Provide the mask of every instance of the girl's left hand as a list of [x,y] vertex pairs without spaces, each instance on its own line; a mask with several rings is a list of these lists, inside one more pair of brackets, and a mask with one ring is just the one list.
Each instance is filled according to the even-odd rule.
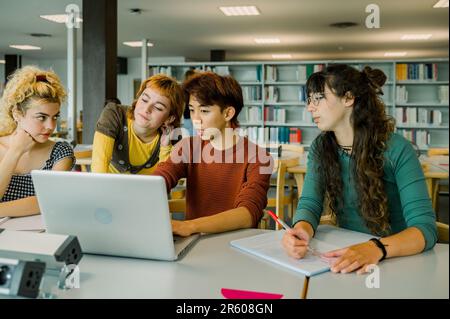
[[161,126],[161,146],[168,146],[171,144],[171,140],[173,129],[174,129],[173,126],[168,126],[165,125]]
[[378,264],[379,260],[382,258],[383,254],[373,241],[369,241],[340,249],[331,251],[323,254],[324,257],[337,257],[331,266],[331,271],[337,273],[349,273],[357,270],[358,274],[369,272],[368,266],[372,264]]

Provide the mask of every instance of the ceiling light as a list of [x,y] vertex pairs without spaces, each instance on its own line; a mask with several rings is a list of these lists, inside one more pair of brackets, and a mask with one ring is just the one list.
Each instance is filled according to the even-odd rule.
[[136,8],[132,8],[127,11],[131,14],[136,15],[140,15],[142,13],[142,9]]
[[329,25],[330,27],[342,29],[353,27],[357,26],[358,24],[359,23],[351,22],[336,22],[338,23],[333,23]]
[[[142,47],[142,41],[130,41],[126,42],[123,42],[123,44],[131,47]],[[153,47],[154,45],[154,44],[149,42],[148,44],[147,42],[147,46],[149,47]]]
[[397,57],[406,56],[407,52],[385,52],[384,55],[386,57]]
[[440,0],[432,7],[435,8],[445,8],[449,7],[449,0]]
[[275,59],[290,59],[292,58],[291,54],[272,54],[272,58]]
[[406,34],[401,37],[401,40],[429,40],[432,36],[432,34]]
[[[40,15],[41,18],[54,22],[59,23],[66,23],[68,19],[68,15],[66,14],[60,14],[58,15]],[[77,17],[77,22],[83,22],[82,18]]]
[[5,60],[0,60],[0,64],[5,64]]
[[9,47],[18,49],[23,50],[41,50],[41,48],[36,46],[28,45],[9,45]]
[[255,38],[254,41],[258,44],[274,44],[282,42],[277,38]]
[[30,33],[29,35],[33,37],[40,38],[48,37],[52,37],[52,35],[51,34],[39,33]]
[[257,7],[255,6],[229,6],[225,7],[219,7],[220,10],[227,16],[245,16],[256,15],[260,15],[260,13]]

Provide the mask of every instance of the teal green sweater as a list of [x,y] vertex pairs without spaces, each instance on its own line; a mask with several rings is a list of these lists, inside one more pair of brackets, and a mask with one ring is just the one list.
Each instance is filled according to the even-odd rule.
[[[387,148],[384,154],[385,161],[384,166],[384,175],[383,179],[388,200],[388,207],[390,218],[391,234],[395,234],[409,227],[417,227],[422,233],[426,242],[424,250],[432,248],[437,240],[437,233],[435,217],[426,185],[424,175],[420,163],[410,142],[398,134],[393,133],[387,143]],[[321,185],[322,183],[317,172],[316,147],[319,137],[312,143],[308,156],[307,170],[302,193],[293,222],[306,221],[310,223],[315,231],[319,223],[322,210],[324,196]],[[360,214],[357,205],[357,194],[354,181],[350,173],[350,156],[341,151],[339,155],[343,185],[343,208],[337,212],[337,221],[340,227],[361,232],[371,233]]]

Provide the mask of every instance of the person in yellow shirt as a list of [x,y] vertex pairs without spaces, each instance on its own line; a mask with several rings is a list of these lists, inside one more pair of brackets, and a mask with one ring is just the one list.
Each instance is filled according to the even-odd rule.
[[185,103],[185,99],[182,89],[175,79],[162,74],[149,77],[141,85],[135,100],[130,107],[113,103],[107,103],[97,123],[94,138],[91,171],[98,173],[110,173],[151,174],[155,168],[157,163],[165,161],[170,154],[172,148],[170,138],[172,130],[179,127]]

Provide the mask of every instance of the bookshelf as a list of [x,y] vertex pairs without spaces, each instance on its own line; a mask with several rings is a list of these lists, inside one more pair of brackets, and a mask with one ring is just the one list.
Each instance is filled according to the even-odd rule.
[[383,89],[384,94],[382,98],[390,115],[396,119],[398,132],[415,143],[422,152],[432,147],[448,147],[449,112],[448,91],[449,78],[448,59],[428,59],[426,60],[403,60],[397,61],[389,60],[365,60],[355,61],[329,60],[325,61],[253,62],[199,62],[149,65],[150,74],[164,73],[174,77],[181,83],[184,78],[184,73],[189,69],[213,71],[221,75],[231,75],[241,84],[244,98],[244,107],[239,116],[242,134],[260,144],[271,143],[288,143],[301,144],[308,147],[320,131],[313,122],[310,114],[306,109],[306,81],[309,75],[333,63],[347,63],[360,70],[366,65],[383,70],[388,77]]
[[448,60],[431,60],[423,61],[419,60],[417,61],[409,61],[397,62],[395,66],[396,80],[395,119],[396,117],[398,132],[416,143],[420,150],[425,150],[432,147],[448,147],[449,109],[448,91],[449,77]]

